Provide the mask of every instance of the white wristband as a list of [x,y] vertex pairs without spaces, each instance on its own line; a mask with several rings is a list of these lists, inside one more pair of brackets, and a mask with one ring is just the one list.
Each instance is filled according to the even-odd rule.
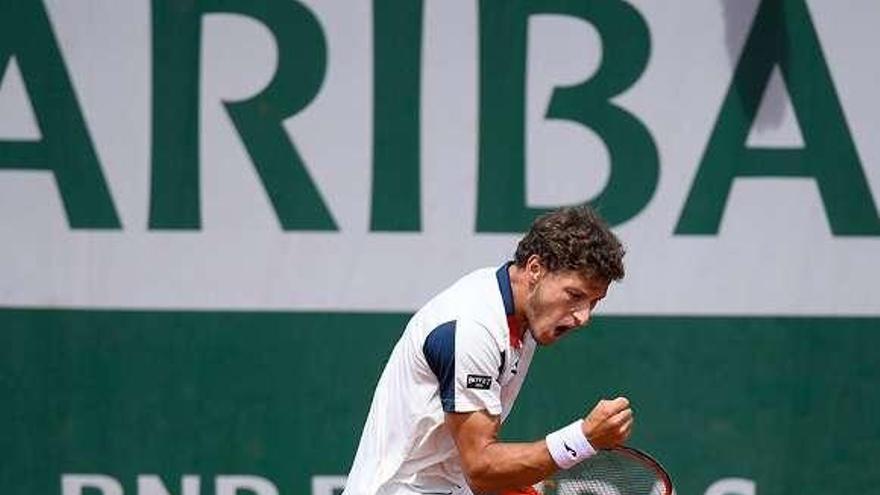
[[545,439],[548,449],[557,466],[563,469],[568,469],[591,456],[595,454],[596,451],[583,433],[582,426],[583,420],[579,419],[569,425],[547,435]]

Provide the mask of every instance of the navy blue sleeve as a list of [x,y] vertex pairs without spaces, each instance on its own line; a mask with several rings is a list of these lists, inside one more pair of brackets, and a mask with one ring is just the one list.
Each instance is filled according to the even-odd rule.
[[442,324],[431,331],[425,341],[422,349],[429,366],[438,380],[442,407],[445,412],[455,412],[454,388],[455,372],[455,337],[456,321],[453,320]]

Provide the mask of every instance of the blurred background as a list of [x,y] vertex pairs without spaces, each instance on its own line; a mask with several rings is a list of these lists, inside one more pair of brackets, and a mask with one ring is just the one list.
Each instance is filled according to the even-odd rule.
[[537,353],[526,385],[502,433],[507,440],[533,440],[583,414],[601,397],[627,395],[638,417],[631,444],[653,453],[671,472],[679,495],[873,493],[880,484],[880,240],[880,124],[879,4],[858,1],[728,0],[669,2],[594,0],[90,0],[0,0],[0,492],[15,495],[335,495],[341,491],[382,365],[413,311],[471,269],[503,264],[535,216],[558,206],[588,202],[598,208],[627,246],[627,277],[611,289],[590,326]]

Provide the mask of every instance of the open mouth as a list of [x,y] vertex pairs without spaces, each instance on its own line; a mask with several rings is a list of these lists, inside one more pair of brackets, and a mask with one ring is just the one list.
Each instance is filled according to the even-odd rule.
[[554,336],[558,338],[568,331],[568,327],[564,326],[556,326],[554,330]]

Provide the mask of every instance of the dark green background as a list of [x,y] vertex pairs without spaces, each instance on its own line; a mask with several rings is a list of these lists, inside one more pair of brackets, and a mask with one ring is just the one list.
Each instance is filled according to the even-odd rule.
[[[135,494],[137,474],[160,474],[171,493],[178,493],[183,474],[202,475],[202,494],[213,494],[213,478],[219,474],[254,474],[273,481],[281,494],[308,494],[312,474],[344,474],[348,468],[380,369],[408,316],[403,314],[361,314],[19,310],[0,310],[0,453],[0,485],[3,494],[58,494],[62,473],[103,473],[121,481],[126,494]],[[503,434],[506,439],[534,439],[574,418],[602,396],[627,395],[635,405],[637,426],[631,443],[655,453],[673,474],[679,494],[701,494],[716,479],[734,476],[755,479],[758,494],[813,493],[872,493],[880,483],[880,318],[605,317],[556,346],[538,351],[528,380]]]

